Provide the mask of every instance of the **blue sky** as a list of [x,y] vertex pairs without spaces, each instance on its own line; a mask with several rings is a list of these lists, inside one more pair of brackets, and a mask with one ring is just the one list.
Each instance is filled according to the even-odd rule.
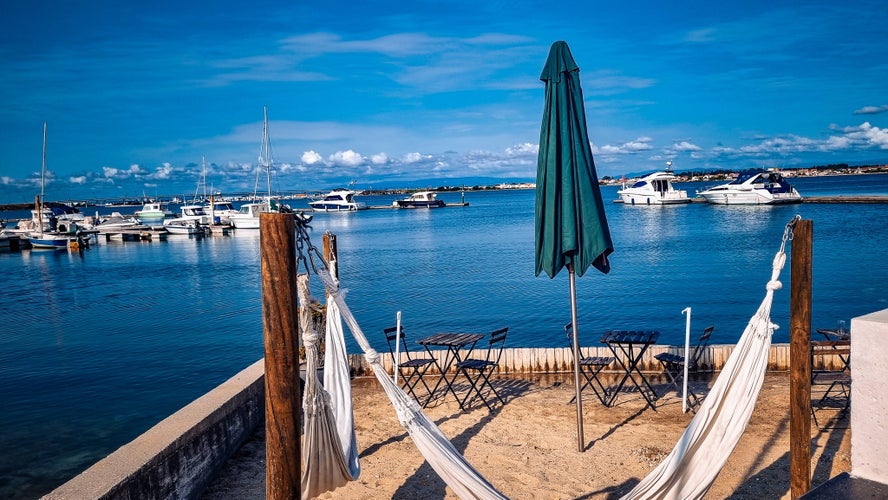
[[87,2],[6,2],[0,24],[0,203],[30,201],[39,192],[43,121],[48,122],[47,199],[194,194],[204,156],[209,166],[206,184],[224,193],[253,191],[261,139],[263,105],[268,107],[276,190],[322,190],[355,181],[355,187],[420,187],[473,182],[534,180],[544,92],[539,76],[552,41],[567,40],[581,70],[590,138],[599,175],[617,176],[660,169],[670,159],[677,170],[888,162],[888,3],[880,1],[732,2],[622,2],[428,1],[296,2],[165,1]]

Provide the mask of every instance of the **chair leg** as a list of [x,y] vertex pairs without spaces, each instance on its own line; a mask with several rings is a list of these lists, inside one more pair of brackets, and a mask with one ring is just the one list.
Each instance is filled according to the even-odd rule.
[[459,402],[461,409],[465,409],[476,397],[480,398],[490,411],[493,411],[493,408],[483,393],[485,386],[488,387],[495,397],[504,405],[503,400],[492,384],[489,378],[488,372],[492,372],[491,368],[478,370],[475,378],[471,377],[465,369],[463,371],[470,383],[470,388],[463,401]]
[[664,371],[669,379],[670,385],[674,387],[677,394],[681,394],[681,389],[679,388],[678,381],[684,375],[680,372],[682,367],[676,366],[670,363],[660,363],[664,366]]
[[[608,394],[607,389],[598,377],[599,374],[606,365],[582,366],[580,370],[584,377],[585,381],[578,392],[582,394],[586,387],[591,388],[596,396],[603,405],[607,406]],[[573,396],[568,404],[572,403],[576,400],[576,396]]]
[[418,402],[420,402],[420,398],[415,392],[416,387],[421,382],[427,391],[426,404],[427,405],[431,402],[432,392],[428,385],[424,379],[425,372],[428,370],[429,365],[427,364],[420,367],[404,370],[399,370],[403,381],[402,384],[402,388]]

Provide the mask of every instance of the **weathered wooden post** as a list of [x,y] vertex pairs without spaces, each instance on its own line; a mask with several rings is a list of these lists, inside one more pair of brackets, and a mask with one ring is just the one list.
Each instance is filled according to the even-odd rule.
[[266,455],[266,497],[270,500],[296,499],[301,498],[300,402],[300,380],[299,376],[296,271],[295,222],[292,214],[262,213],[260,217],[260,239],[263,319],[265,365]]
[[333,278],[338,278],[338,256],[336,239],[336,235],[328,231],[324,233],[322,238],[323,246],[323,254],[326,261],[329,265],[333,261],[337,261],[337,267],[329,269]]
[[808,492],[811,486],[811,384],[811,326],[813,222],[809,220],[798,220],[793,229],[791,265],[790,370],[790,451],[791,497],[795,499]]

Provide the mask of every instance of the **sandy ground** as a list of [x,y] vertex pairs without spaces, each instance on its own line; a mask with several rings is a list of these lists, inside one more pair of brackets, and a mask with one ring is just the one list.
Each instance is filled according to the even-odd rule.
[[[682,414],[680,398],[672,391],[658,398],[656,411],[649,409],[638,393],[621,393],[613,407],[606,408],[589,392],[583,396],[585,452],[578,452],[575,405],[568,403],[575,392],[571,376],[538,376],[531,378],[503,378],[495,380],[507,403],[491,412],[481,404],[462,412],[452,397],[436,402],[425,411],[483,476],[510,498],[575,499],[615,499],[627,492],[668,454],[694,414]],[[362,471],[359,479],[320,497],[333,499],[434,498],[457,498],[427,464],[397,420],[391,405],[375,379],[358,379],[353,382],[356,426]],[[789,498],[789,376],[785,373],[769,373],[747,430],[705,498],[768,499]],[[257,498],[265,497],[265,432],[259,431],[230,461],[204,495],[205,500]],[[821,430],[812,424],[812,487],[850,468],[850,432],[846,416],[831,429]],[[706,391],[706,380],[693,382],[698,392]],[[662,394],[667,388],[662,380],[654,387]],[[817,414],[822,424],[831,414]]]

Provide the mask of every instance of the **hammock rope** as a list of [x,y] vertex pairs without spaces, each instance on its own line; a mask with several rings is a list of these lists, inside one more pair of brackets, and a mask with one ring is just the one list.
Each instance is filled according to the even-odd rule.
[[[400,423],[406,429],[422,455],[443,481],[462,499],[494,500],[507,498],[473,468],[440,430],[422,411],[418,404],[393,382],[382,365],[379,353],[371,346],[344,299],[345,292],[331,274],[319,250],[311,244],[306,225],[297,217],[296,231],[297,235],[297,248],[304,252],[302,261],[309,264],[314,274],[320,278],[326,289],[328,299],[327,308],[336,308],[361,348],[374,374],[392,403]],[[308,456],[322,454],[326,451],[335,452],[339,445],[328,440],[312,440],[312,445],[325,448],[310,450]],[[316,483],[322,484],[321,471],[318,467]],[[312,491],[314,496],[339,486],[340,484],[328,490]],[[309,429],[307,425],[305,442],[309,443]],[[343,386],[336,386],[336,390],[350,384],[347,378]],[[325,471],[336,476],[335,469]],[[303,497],[309,494],[304,491]]]
[[792,229],[801,216],[797,215],[786,224],[780,247],[773,260],[771,278],[766,285],[765,297],[746,327],[744,332],[695,416],[669,455],[622,499],[700,499],[709,489],[738,442],[748,423],[761,389],[767,367],[772,335],[778,327],[770,321],[770,314],[774,292],[782,287],[779,277],[786,261],[785,244],[792,239]]
[[[320,385],[317,375],[319,352],[318,344],[319,336],[311,316],[308,274],[299,274],[297,278],[297,290],[301,305],[299,319],[306,359],[305,387],[303,391],[304,435],[302,447],[304,466],[301,482],[302,499],[309,499],[343,485],[357,478],[360,470],[357,466],[357,448],[355,443],[351,405],[344,406],[338,403],[342,397],[351,398],[350,383],[346,372],[345,385],[333,380],[327,381],[328,370],[325,366],[325,383],[327,387],[336,388],[332,393],[341,395],[335,399]],[[332,372],[336,365],[343,365],[342,361],[338,360],[327,365]],[[341,424],[352,426],[343,437]],[[344,364],[347,366],[347,356]]]

